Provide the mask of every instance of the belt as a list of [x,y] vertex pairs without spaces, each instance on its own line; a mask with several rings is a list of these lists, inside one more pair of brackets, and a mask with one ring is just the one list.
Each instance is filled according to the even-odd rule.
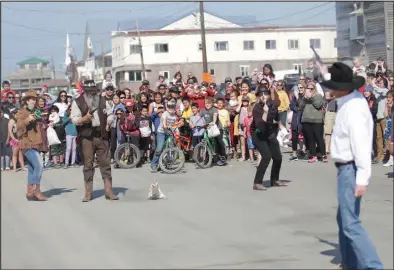
[[355,164],[355,162],[353,161],[349,161],[347,162],[342,162],[344,163],[340,162],[335,162],[335,165],[337,168],[345,165]]
[[92,127],[92,137],[100,138],[101,136],[101,127]]

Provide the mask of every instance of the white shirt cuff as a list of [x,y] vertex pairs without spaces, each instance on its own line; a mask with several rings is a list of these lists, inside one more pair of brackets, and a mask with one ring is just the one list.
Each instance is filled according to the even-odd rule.
[[331,78],[331,74],[329,73],[327,73],[323,75],[324,82],[325,81],[329,81]]
[[362,186],[368,186],[371,173],[367,171],[363,170],[359,168],[357,168],[356,177],[356,184]]

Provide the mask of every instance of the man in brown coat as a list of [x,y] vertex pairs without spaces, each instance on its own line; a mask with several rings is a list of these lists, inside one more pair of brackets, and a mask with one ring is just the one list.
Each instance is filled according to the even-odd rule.
[[109,145],[109,130],[106,124],[113,116],[112,111],[105,99],[100,93],[94,81],[84,81],[83,86],[83,93],[72,103],[71,112],[71,118],[77,127],[78,135],[81,140],[81,145],[83,156],[84,169],[83,170],[85,186],[85,196],[82,202],[88,202],[92,199],[94,170],[94,160],[96,154],[98,159],[98,164],[104,183],[105,198],[109,200],[118,200],[119,198],[112,192],[112,178]]

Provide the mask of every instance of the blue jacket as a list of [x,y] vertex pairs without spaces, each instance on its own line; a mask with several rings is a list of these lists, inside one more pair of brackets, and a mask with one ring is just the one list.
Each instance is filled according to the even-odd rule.
[[69,116],[68,117],[66,113],[65,114],[63,117],[63,124],[65,127],[66,135],[69,136],[76,136],[78,135],[76,127],[77,126],[73,123],[72,122]]
[[[298,133],[302,133],[302,125],[301,123],[302,113],[299,109],[299,100],[298,102],[295,96],[293,96],[290,103],[290,108],[293,113],[292,117],[291,126],[291,130],[297,131]],[[301,95],[300,98],[301,99],[302,99]]]
[[151,120],[152,119],[155,130],[155,134],[156,134],[158,129],[160,125],[161,118],[162,117],[158,116],[157,112],[153,112],[151,116]]

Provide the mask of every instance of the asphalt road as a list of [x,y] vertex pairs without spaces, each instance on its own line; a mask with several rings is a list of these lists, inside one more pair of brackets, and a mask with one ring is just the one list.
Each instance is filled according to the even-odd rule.
[[[103,185],[98,169],[95,178],[95,196],[100,196],[89,203],[80,203],[84,191],[81,168],[53,170],[43,172],[42,188],[50,198],[48,202],[27,202],[24,196],[26,189],[26,172],[2,173],[2,249],[2,268],[12,269],[63,268],[117,269],[122,268],[197,268],[201,269],[238,268],[294,268],[331,268],[339,262],[336,219],[336,169],[332,163],[308,164],[304,162],[286,162],[289,155],[285,154],[281,178],[290,181],[288,188],[272,188],[262,192],[251,190],[255,168],[249,163],[232,162],[228,167],[216,167],[205,170],[196,170],[192,164],[187,164],[185,172],[176,175],[154,174],[150,173],[147,166],[139,169],[113,170],[115,191],[120,194],[120,201],[106,201],[103,195]],[[363,200],[361,218],[387,270],[393,267],[393,189],[392,168],[385,168],[376,164],[373,168],[373,178],[367,194]],[[157,179],[167,199],[154,201],[147,200],[149,185]]]

